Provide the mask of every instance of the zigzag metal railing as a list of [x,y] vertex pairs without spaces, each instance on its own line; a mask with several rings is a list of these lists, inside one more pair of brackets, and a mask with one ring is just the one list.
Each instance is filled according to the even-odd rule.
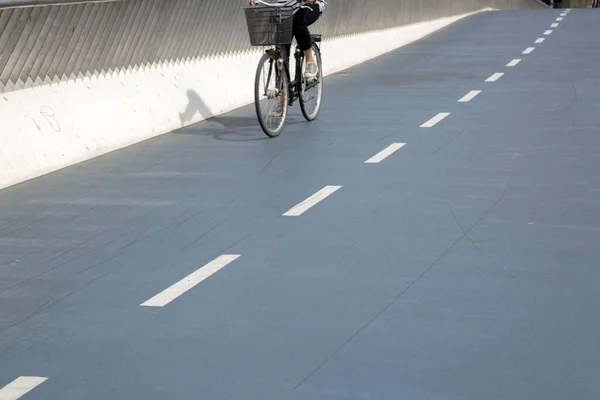
[[[179,63],[202,57],[222,55],[251,50],[243,9],[244,0],[115,0],[69,4],[74,0],[0,0],[0,93],[38,85],[86,76],[100,75],[167,63]],[[487,7],[506,9],[543,7],[537,0],[398,0],[330,0],[325,16],[311,29],[328,38],[387,28],[475,11]]]
[[15,8],[35,7],[55,5],[68,5],[73,4],[96,3],[107,2],[122,1],[126,0],[0,0],[0,10],[4,9]]
[[115,1],[126,1],[124,0],[0,0],[0,10],[10,8],[38,7],[47,6],[54,6],[72,4],[97,3],[109,3]]

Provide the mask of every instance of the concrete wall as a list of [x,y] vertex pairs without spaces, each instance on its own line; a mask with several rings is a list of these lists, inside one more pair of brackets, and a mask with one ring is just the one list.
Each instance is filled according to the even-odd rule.
[[[0,10],[0,187],[7,186],[236,108],[252,101],[254,67],[262,51],[249,45],[241,0],[200,1],[196,0],[125,0],[116,2],[9,9]],[[493,8],[543,8],[536,0],[331,0],[325,16],[312,30],[324,34],[327,39],[323,44],[326,74],[338,71],[413,41],[471,13]],[[350,46],[361,48],[362,52],[349,52]]]

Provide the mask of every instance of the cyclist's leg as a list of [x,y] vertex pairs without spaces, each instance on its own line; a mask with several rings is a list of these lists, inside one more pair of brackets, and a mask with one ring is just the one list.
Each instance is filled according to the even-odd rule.
[[[293,32],[300,50],[304,52],[307,62],[313,65],[316,65],[314,59],[312,48],[312,44],[308,27],[317,21],[321,15],[320,8],[315,4],[305,5],[305,6],[298,10],[294,16]],[[309,72],[313,74],[313,71]]]
[[[318,73],[318,68],[313,55],[312,48],[312,44],[308,27],[317,21],[321,15],[320,8],[315,4],[306,5],[298,10],[294,15],[293,26],[293,35],[296,39],[297,45],[304,53],[307,60],[307,67],[305,73],[306,77],[315,77]],[[288,62],[288,65],[291,58],[291,44],[284,45]],[[278,115],[282,112],[283,108],[282,104],[278,104],[271,114]],[[284,96],[282,93],[281,98],[281,103],[283,103]]]

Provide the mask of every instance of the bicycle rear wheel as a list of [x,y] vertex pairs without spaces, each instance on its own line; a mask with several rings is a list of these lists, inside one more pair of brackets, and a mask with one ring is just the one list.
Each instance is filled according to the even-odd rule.
[[[316,77],[308,79],[302,77],[302,86],[300,98],[299,97],[301,111],[306,120],[311,121],[315,120],[319,114],[322,102],[323,88],[323,71],[321,54],[319,48],[316,44],[313,44],[312,48],[314,56],[318,66],[318,73]],[[302,70],[304,71],[306,63],[306,58]]]
[[258,119],[261,127],[266,135],[270,137],[276,137],[281,133],[284,127],[288,111],[289,97],[289,91],[287,75],[284,70],[277,67],[277,60],[272,56],[268,54],[264,54],[259,63],[256,74],[255,81],[255,106]]

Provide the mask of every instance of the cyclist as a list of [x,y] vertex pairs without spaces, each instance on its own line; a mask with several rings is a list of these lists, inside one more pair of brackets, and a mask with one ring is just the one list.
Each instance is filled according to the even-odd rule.
[[[296,39],[299,49],[304,52],[307,63],[304,74],[306,78],[312,78],[316,77],[319,71],[313,55],[310,33],[308,27],[316,22],[325,10],[326,0],[304,0],[304,4],[299,0],[277,0],[277,3],[283,6],[291,7],[294,9],[293,30],[293,34]],[[286,47],[287,54],[290,55],[291,45],[287,44]],[[246,0],[250,8],[253,4],[252,0]]]
[[[300,50],[304,52],[306,63],[304,75],[307,79],[316,77],[319,71],[313,55],[310,32],[307,27],[316,22],[324,12],[327,2],[326,0],[277,0],[277,4],[288,7],[292,7],[294,11],[293,24],[292,30],[298,46]],[[282,117],[284,106],[283,108],[284,95],[282,94],[280,101],[274,107],[269,114],[271,117]],[[291,48],[291,44],[287,44],[285,47],[289,60]],[[253,7],[253,0],[247,0],[248,7]]]

